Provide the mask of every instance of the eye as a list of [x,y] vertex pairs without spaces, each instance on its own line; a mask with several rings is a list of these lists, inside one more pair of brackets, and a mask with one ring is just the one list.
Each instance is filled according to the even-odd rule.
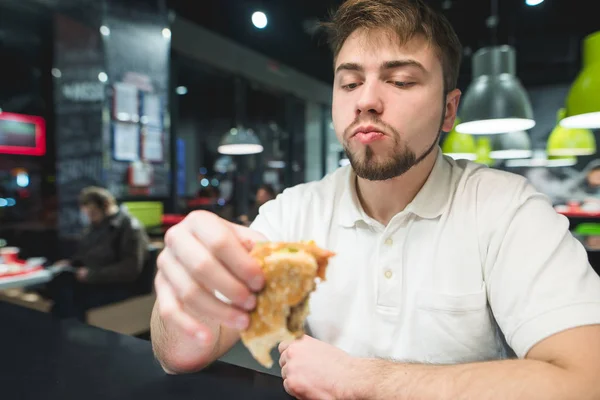
[[349,91],[354,89],[358,87],[359,85],[359,83],[349,83],[351,84],[341,85],[342,89]]
[[415,82],[409,82],[395,81],[391,81],[391,83],[395,86],[399,88],[407,88],[415,84],[413,83]]

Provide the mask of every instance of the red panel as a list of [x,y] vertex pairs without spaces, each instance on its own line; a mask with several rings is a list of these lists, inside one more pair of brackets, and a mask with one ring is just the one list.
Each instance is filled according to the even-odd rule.
[[35,147],[19,146],[8,146],[0,145],[0,154],[11,154],[35,156],[43,156],[46,152],[46,132],[45,121],[43,117],[4,112],[0,112],[0,120],[21,122],[35,125]]

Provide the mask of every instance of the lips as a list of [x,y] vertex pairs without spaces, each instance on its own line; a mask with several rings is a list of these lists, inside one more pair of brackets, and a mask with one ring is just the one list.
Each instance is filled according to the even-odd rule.
[[363,126],[355,130],[352,138],[358,141],[363,144],[368,144],[384,138],[386,136],[379,129],[373,126]]
[[368,132],[359,132],[355,134],[353,138],[359,141],[360,143],[365,144],[369,144],[378,140],[380,140],[384,138],[384,134],[380,132],[376,131],[372,131]]

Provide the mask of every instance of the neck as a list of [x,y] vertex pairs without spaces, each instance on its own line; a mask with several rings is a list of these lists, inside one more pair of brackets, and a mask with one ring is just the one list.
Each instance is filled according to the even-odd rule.
[[372,218],[385,225],[397,214],[405,209],[415,197],[423,186],[427,179],[436,161],[439,149],[435,149],[419,163],[402,175],[386,181],[370,181],[357,176],[357,194],[361,204],[366,213]]

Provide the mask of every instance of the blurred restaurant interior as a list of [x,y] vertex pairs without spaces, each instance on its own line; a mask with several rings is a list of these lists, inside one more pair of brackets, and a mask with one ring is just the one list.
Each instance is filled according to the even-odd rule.
[[[242,225],[255,217],[260,188],[266,185],[278,194],[288,187],[318,179],[348,163],[331,123],[332,56],[318,25],[340,1],[332,0],[67,0],[0,0],[0,237],[5,257],[0,269],[0,301],[49,313],[55,301],[47,287],[57,273],[50,268],[59,260],[71,258],[83,228],[77,196],[88,186],[103,186],[145,226],[151,255],[135,288],[123,299],[86,310],[88,324],[129,335],[148,339],[148,320],[153,301],[152,276],[165,231],[193,210],[206,209]],[[600,156],[600,25],[592,0],[427,0],[449,18],[463,44],[463,62],[458,82],[463,95],[455,129],[442,134],[440,145],[444,153],[523,175],[553,201],[556,211],[568,216],[573,233],[585,244],[593,267],[600,272]],[[17,247],[19,268],[8,265]],[[496,131],[484,122],[493,118]]]

